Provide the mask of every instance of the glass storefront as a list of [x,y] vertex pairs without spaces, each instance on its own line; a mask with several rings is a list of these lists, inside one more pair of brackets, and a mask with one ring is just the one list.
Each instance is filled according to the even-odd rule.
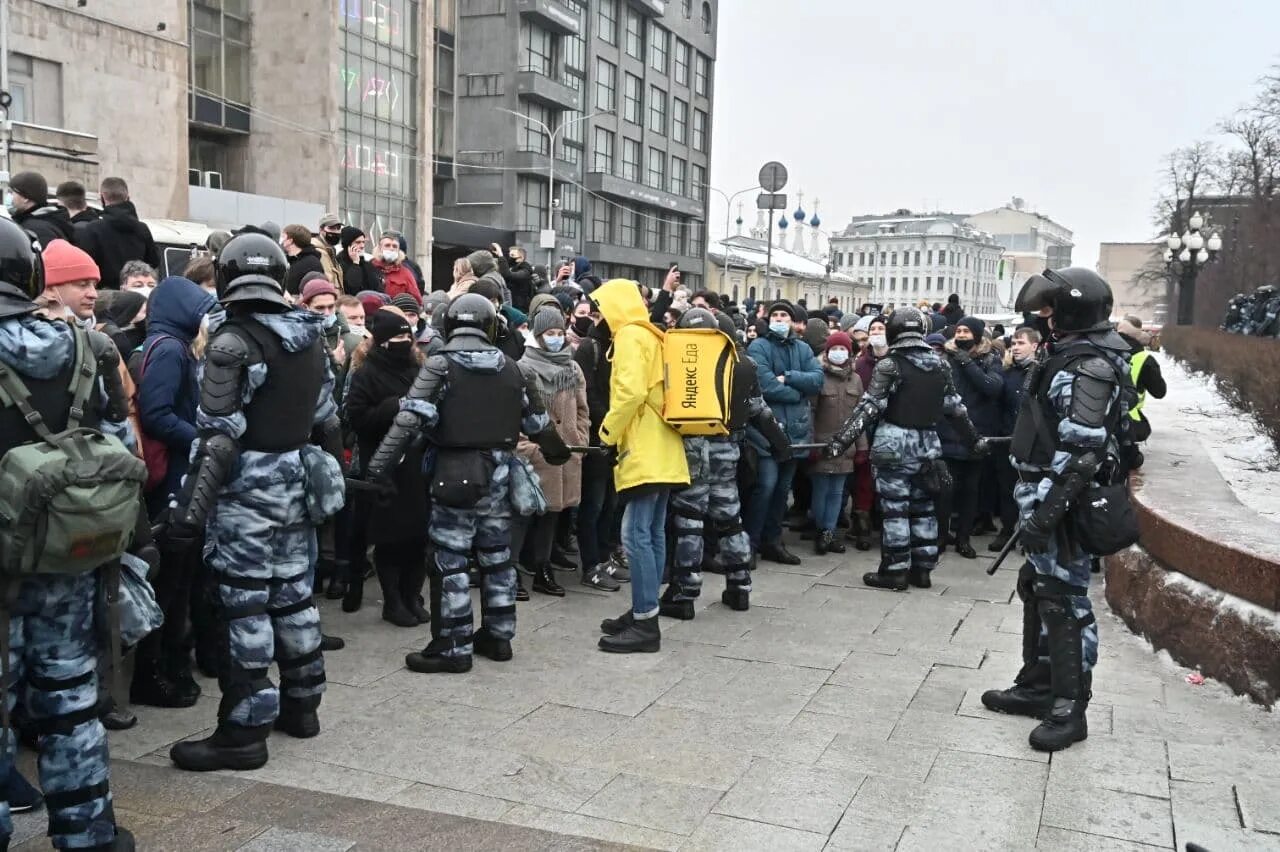
[[419,0],[340,0],[343,58],[336,83],[340,90],[343,142],[337,155],[341,182],[341,218],[364,229],[372,240],[389,228],[411,236],[417,227],[417,176],[419,167],[417,143],[419,115],[417,109]]

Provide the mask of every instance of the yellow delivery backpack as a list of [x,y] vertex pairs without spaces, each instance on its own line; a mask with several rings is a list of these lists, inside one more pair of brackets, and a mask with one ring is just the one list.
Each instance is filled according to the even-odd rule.
[[717,328],[675,328],[666,331],[664,343],[664,420],[683,436],[728,436],[734,371],[738,360],[734,340]]

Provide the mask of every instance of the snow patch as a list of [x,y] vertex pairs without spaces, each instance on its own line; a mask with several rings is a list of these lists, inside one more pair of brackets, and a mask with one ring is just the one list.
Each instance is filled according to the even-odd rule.
[[1220,611],[1226,611],[1237,616],[1246,623],[1255,624],[1280,636],[1280,613],[1271,610],[1210,586],[1176,571],[1170,570],[1164,572],[1163,583],[1164,587],[1177,587],[1192,597],[1205,600]]

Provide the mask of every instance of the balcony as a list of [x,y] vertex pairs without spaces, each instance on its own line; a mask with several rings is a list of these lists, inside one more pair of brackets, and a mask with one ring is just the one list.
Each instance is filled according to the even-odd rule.
[[578,35],[580,31],[578,17],[557,0],[515,0],[516,9],[520,15],[531,19],[560,35]]
[[673,260],[678,261],[683,269],[701,273],[705,258],[641,248],[628,247],[613,243],[586,242],[583,248],[585,255],[596,262],[600,262],[645,268],[667,268]]
[[567,84],[532,70],[520,70],[515,75],[517,97],[534,101],[556,109],[580,110],[583,102],[582,94]]
[[[533,151],[517,151],[507,155],[506,162],[508,167],[522,173],[534,174],[545,177],[547,175],[550,158],[545,154]],[[578,181],[582,179],[582,165],[568,162],[557,157],[554,167],[557,183],[564,177]]]
[[632,4],[638,8],[642,13],[656,17],[661,17],[665,15],[667,3],[663,0],[633,0]]
[[679,213],[683,215],[702,218],[704,213],[703,203],[660,190],[656,190],[609,174],[598,172],[587,173],[584,185],[590,191],[621,200]]

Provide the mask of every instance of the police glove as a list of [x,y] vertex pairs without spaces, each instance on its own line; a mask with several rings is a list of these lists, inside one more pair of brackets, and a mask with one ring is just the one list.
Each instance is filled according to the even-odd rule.
[[840,441],[832,439],[827,444],[822,453],[824,459],[834,459],[841,456],[847,451],[846,447],[842,445]]
[[156,527],[154,533],[155,540],[162,542],[165,548],[173,552],[185,552],[196,546],[202,537],[202,529],[185,522],[186,512],[180,509],[171,508],[166,510]]
[[1048,552],[1053,534],[1053,530],[1044,526],[1039,520],[1036,515],[1032,515],[1023,525],[1019,541],[1024,552],[1029,555],[1040,555]]
[[615,467],[619,462],[619,450],[616,445],[602,444],[603,456],[611,467]]
[[565,464],[572,458],[572,454],[562,438],[553,427],[539,435],[536,439],[544,459],[552,466],[561,466]]
[[970,451],[974,458],[981,459],[990,455],[993,446],[984,438],[979,438],[972,446]]

